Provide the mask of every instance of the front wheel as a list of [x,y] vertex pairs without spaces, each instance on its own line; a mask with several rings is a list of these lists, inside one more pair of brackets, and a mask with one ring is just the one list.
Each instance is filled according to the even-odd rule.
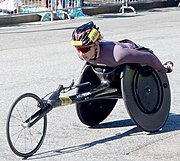
[[37,96],[34,94],[30,93],[26,93],[17,98],[11,107],[7,118],[6,130],[8,143],[12,151],[17,155],[23,157],[28,157],[34,154],[39,149],[42,144],[45,137],[47,126],[47,117],[46,115],[32,126],[28,126],[32,120],[33,115],[43,107],[43,103],[41,99]]

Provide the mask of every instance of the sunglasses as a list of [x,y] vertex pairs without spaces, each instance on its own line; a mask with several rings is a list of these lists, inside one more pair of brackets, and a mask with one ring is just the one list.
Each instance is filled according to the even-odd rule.
[[76,48],[78,52],[87,53],[89,50],[90,52],[90,50],[92,46],[88,46],[86,47],[76,47]]

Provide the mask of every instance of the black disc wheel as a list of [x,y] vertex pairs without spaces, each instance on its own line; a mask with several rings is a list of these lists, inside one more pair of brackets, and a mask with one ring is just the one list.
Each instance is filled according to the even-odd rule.
[[[117,99],[96,99],[98,100],[93,100],[80,103],[78,103],[76,104],[76,108],[77,114],[79,118],[82,123],[89,126],[93,126],[97,125],[105,119],[106,119],[108,115],[109,115],[115,106],[117,101]],[[81,76],[80,81],[80,83],[89,82],[91,83],[91,86],[87,88],[88,87],[81,87],[78,89],[77,93],[80,93],[87,92],[96,87],[100,84],[100,80],[99,79],[92,69],[91,66],[87,65],[84,69]]]
[[152,68],[147,66],[133,65],[127,65],[125,68],[123,75],[122,82],[122,87],[123,99],[127,109],[132,119],[139,126],[144,130],[150,132],[158,131],[165,123],[167,119],[169,114],[171,98],[170,93],[170,88],[167,76],[166,74],[162,74],[157,72],[153,69]]
[[43,142],[46,133],[47,125],[47,117],[46,115],[32,126],[30,127],[29,125],[33,118],[32,116],[41,108],[43,107],[43,105],[42,101],[39,97],[34,94],[30,93],[26,93],[17,98],[14,103],[13,103],[9,112],[7,120],[6,129],[8,143],[12,151],[17,155],[23,157],[28,157],[34,154],[39,149]]

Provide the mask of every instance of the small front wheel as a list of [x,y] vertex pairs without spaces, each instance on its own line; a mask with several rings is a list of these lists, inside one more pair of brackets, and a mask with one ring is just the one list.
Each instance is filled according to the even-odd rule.
[[36,117],[38,117],[37,113],[44,106],[42,101],[37,95],[30,93],[26,93],[17,98],[13,104],[12,105],[9,112],[7,119],[6,129],[7,137],[8,142],[11,149],[16,155],[23,157],[28,157],[34,154],[39,149],[42,144],[45,137],[47,126],[47,117],[46,115],[32,126],[29,126],[30,122]]

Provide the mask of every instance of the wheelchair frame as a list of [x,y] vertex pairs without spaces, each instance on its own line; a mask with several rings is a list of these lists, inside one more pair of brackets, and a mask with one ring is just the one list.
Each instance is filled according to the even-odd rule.
[[[68,86],[59,85],[55,91],[47,95],[41,99],[36,95],[32,93],[26,93],[18,97],[12,105],[8,115],[6,128],[7,138],[10,148],[16,155],[27,158],[34,154],[40,147],[45,137],[47,125],[47,114],[54,108],[61,106],[67,106],[72,104],[76,104],[77,113],[80,120],[85,124],[89,126],[93,126],[98,124],[104,120],[110,113],[114,107],[118,99],[123,98],[128,112],[135,123],[145,131],[153,132],[159,130],[166,123],[170,108],[170,89],[168,80],[166,74],[160,74],[150,67],[138,64],[127,64],[114,68],[94,66],[86,64],[81,75],[79,84],[75,85],[74,81]],[[39,135],[37,145],[31,145],[30,150],[26,147],[27,151],[23,149],[21,152],[21,144],[16,145],[20,138],[13,138],[14,136],[12,131],[12,127],[14,123],[14,118],[16,118],[15,122],[19,124],[18,128],[21,130],[28,130],[34,127],[42,121],[43,128],[40,137]],[[19,107],[25,104],[19,102],[30,98],[36,102],[37,109],[28,117],[26,113],[23,119]],[[60,93],[65,93],[76,88],[78,89],[76,94],[64,97],[60,97]],[[149,105],[141,102],[145,99],[148,103],[148,99],[154,100],[158,103]],[[22,111],[27,112],[29,109],[23,107]],[[99,117],[96,121],[94,115]],[[144,88],[142,91],[138,88]],[[155,88],[155,92],[153,93],[153,88]],[[91,78],[87,75],[91,74]],[[160,89],[160,93],[156,92]],[[16,108],[18,108],[18,113],[16,109]],[[15,116],[17,113],[17,119]],[[157,118],[160,116],[161,114],[161,118]],[[149,124],[153,122],[153,125]],[[159,98],[161,99],[159,103]]]

